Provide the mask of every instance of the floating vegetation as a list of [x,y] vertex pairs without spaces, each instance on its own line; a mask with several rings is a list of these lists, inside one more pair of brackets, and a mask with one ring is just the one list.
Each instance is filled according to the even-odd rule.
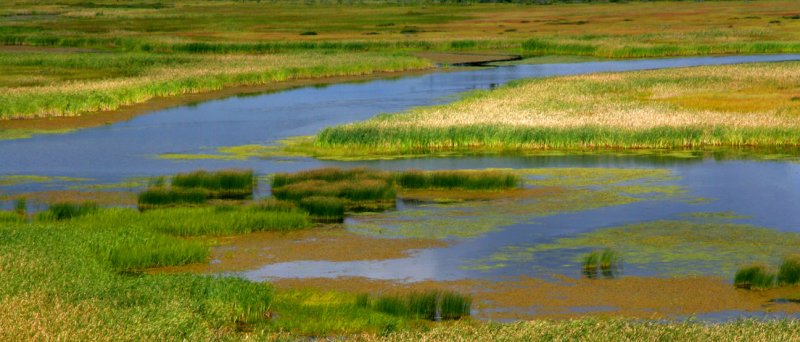
[[582,263],[581,255],[575,252],[589,248],[610,248],[625,256],[625,265],[650,273],[677,275],[687,275],[698,274],[726,277],[733,273],[742,265],[753,263],[766,264],[775,264],[780,261],[775,255],[790,255],[796,252],[796,247],[800,242],[800,234],[779,231],[763,227],[717,221],[693,221],[661,220],[600,229],[572,237],[561,238],[549,243],[527,246],[507,246],[485,259],[474,260],[473,266],[484,267],[531,261],[544,253],[562,253],[574,262]]
[[593,251],[583,257],[582,265],[582,274],[588,278],[594,279],[600,276],[607,278],[614,278],[620,275],[622,266],[619,254],[611,249],[605,249],[601,251]]
[[46,211],[39,213],[38,218],[40,220],[54,220],[58,221],[62,220],[66,220],[83,216],[96,212],[99,208],[97,204],[93,202],[74,203],[70,202],[63,202],[59,203],[55,203],[50,205]]
[[[428,201],[424,204],[411,207],[399,212],[392,212],[375,215],[370,214],[353,216],[347,228],[353,231],[377,236],[431,238],[439,239],[454,238],[471,238],[518,223],[529,223],[536,218],[561,213],[580,211],[652,200],[689,200],[684,189],[662,184],[676,179],[669,170],[661,169],[554,168],[548,169],[496,170],[515,174],[527,184],[538,188],[530,189],[483,192],[494,196],[464,196],[465,199],[481,199],[473,201],[459,201],[460,192],[454,191],[417,195],[418,190],[409,190],[412,200],[416,196],[423,199],[443,198],[447,201]],[[645,188],[634,196],[627,191],[628,187]],[[484,268],[484,261],[480,263],[472,266]],[[406,193],[401,189],[401,197]]]
[[770,270],[765,266],[759,265],[755,265],[742,268],[737,271],[734,278],[734,284],[736,287],[748,289],[762,289],[771,287],[775,284],[776,276],[774,272]]
[[371,298],[367,295],[363,294],[356,297],[356,306],[363,307],[369,307],[381,312],[397,316],[405,316],[430,320],[434,321],[445,320],[456,320],[470,316],[471,306],[472,301],[470,297],[451,291],[430,290],[377,296],[377,298]]
[[63,182],[80,182],[87,181],[90,179],[84,178],[69,177],[59,176],[50,176],[28,175],[0,175],[0,186],[10,186],[27,184],[38,183]]

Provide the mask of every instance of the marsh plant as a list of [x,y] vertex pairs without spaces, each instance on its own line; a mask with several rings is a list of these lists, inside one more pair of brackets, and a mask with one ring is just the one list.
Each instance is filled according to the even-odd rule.
[[592,279],[598,278],[601,276],[609,279],[617,277],[621,274],[622,268],[621,256],[615,251],[611,249],[605,249],[601,251],[593,251],[589,253],[582,258],[582,272],[585,277]]
[[737,287],[747,289],[757,289],[770,288],[776,284],[776,274],[766,266],[760,265],[752,265],[739,269],[736,273],[734,279],[734,285]]
[[785,257],[779,268],[777,279],[778,283],[782,285],[792,285],[800,283],[800,256],[793,256]]
[[443,320],[456,320],[470,316],[471,307],[472,301],[470,297],[451,291],[429,290],[404,293],[383,295],[372,298],[369,295],[363,294],[356,297],[356,306],[363,307],[369,307],[381,312],[397,316],[403,316],[415,318],[421,318],[434,321]]
[[19,198],[14,201],[14,213],[18,215],[21,219],[25,219],[27,216],[27,199],[23,197]]
[[160,187],[153,187],[147,189],[139,194],[137,200],[139,209],[142,210],[164,207],[194,205],[201,205],[206,203],[210,197],[208,191],[203,189],[187,189]]
[[192,189],[203,189],[208,191],[210,197],[224,199],[242,199],[251,197],[256,184],[256,179],[252,170],[245,170],[231,169],[212,172],[203,170],[200,170],[188,173],[179,173],[172,177],[171,184],[173,188]]
[[298,206],[320,221],[340,222],[344,220],[345,206],[345,201],[336,197],[314,196],[304,198],[299,201]]
[[93,202],[83,202],[79,203],[67,202],[60,202],[49,205],[47,211],[39,212],[38,219],[43,221],[52,220],[58,221],[71,219],[87,215],[98,211],[98,205]]

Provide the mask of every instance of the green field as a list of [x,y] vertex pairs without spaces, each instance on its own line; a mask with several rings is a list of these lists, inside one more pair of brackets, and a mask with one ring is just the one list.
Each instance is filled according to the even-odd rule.
[[364,74],[430,68],[430,62],[412,56],[423,51],[512,53],[525,56],[548,55],[572,55],[629,58],[692,55],[800,52],[800,22],[797,18],[800,8],[794,1],[732,1],[696,3],[558,4],[547,6],[504,4],[451,4],[367,2],[340,5],[312,2],[266,2],[192,1],[183,2],[103,1],[17,1],[0,3],[0,88],[0,119],[83,115],[88,112],[107,111],[161,97],[212,91],[234,86],[267,84],[292,79]]

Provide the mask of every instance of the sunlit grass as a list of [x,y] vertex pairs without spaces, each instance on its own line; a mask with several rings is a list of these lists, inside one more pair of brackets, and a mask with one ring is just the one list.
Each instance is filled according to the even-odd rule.
[[[316,157],[337,153],[341,150],[366,154],[419,154],[463,150],[521,152],[540,149],[653,148],[699,148],[713,146],[798,146],[800,142],[796,133],[800,126],[796,118],[800,113],[791,96],[800,90],[792,80],[800,76],[797,62],[688,68],[679,70],[612,73],[519,81],[496,90],[475,92],[452,104],[414,109],[406,113],[379,116],[368,121],[328,128],[319,133],[314,144]],[[736,106],[722,106],[704,99],[725,93],[725,99],[737,99]]]
[[192,172],[175,174],[171,179],[172,188],[201,189],[208,190],[212,198],[235,199],[241,199],[251,197],[256,184],[256,180],[252,170],[224,170],[213,172],[202,170]]
[[775,285],[776,277],[775,273],[764,266],[759,265],[755,265],[742,268],[737,271],[734,278],[734,283],[737,287],[759,289],[768,288]]

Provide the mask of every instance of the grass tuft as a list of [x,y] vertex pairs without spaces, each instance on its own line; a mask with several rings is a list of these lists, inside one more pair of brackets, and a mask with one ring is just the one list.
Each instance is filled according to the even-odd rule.
[[201,205],[207,203],[209,197],[209,191],[202,189],[186,189],[176,188],[154,187],[141,192],[138,196],[138,206],[140,210],[183,205]]
[[38,218],[43,221],[52,220],[58,221],[81,217],[98,211],[98,204],[91,202],[76,203],[66,202],[61,202],[59,203],[55,203],[50,205],[47,210],[39,214]]
[[774,273],[766,267],[761,265],[754,265],[739,269],[736,273],[734,279],[734,285],[740,288],[751,289],[769,288],[775,284],[776,277]]
[[780,266],[778,273],[777,278],[778,283],[782,285],[792,285],[800,283],[800,256],[791,256],[785,258]]
[[252,170],[237,170],[233,169],[213,172],[202,170],[186,173],[181,173],[173,176],[171,183],[173,188],[196,189],[203,189],[209,191],[209,195],[213,198],[228,199],[241,199],[251,197],[255,186],[255,178]]

